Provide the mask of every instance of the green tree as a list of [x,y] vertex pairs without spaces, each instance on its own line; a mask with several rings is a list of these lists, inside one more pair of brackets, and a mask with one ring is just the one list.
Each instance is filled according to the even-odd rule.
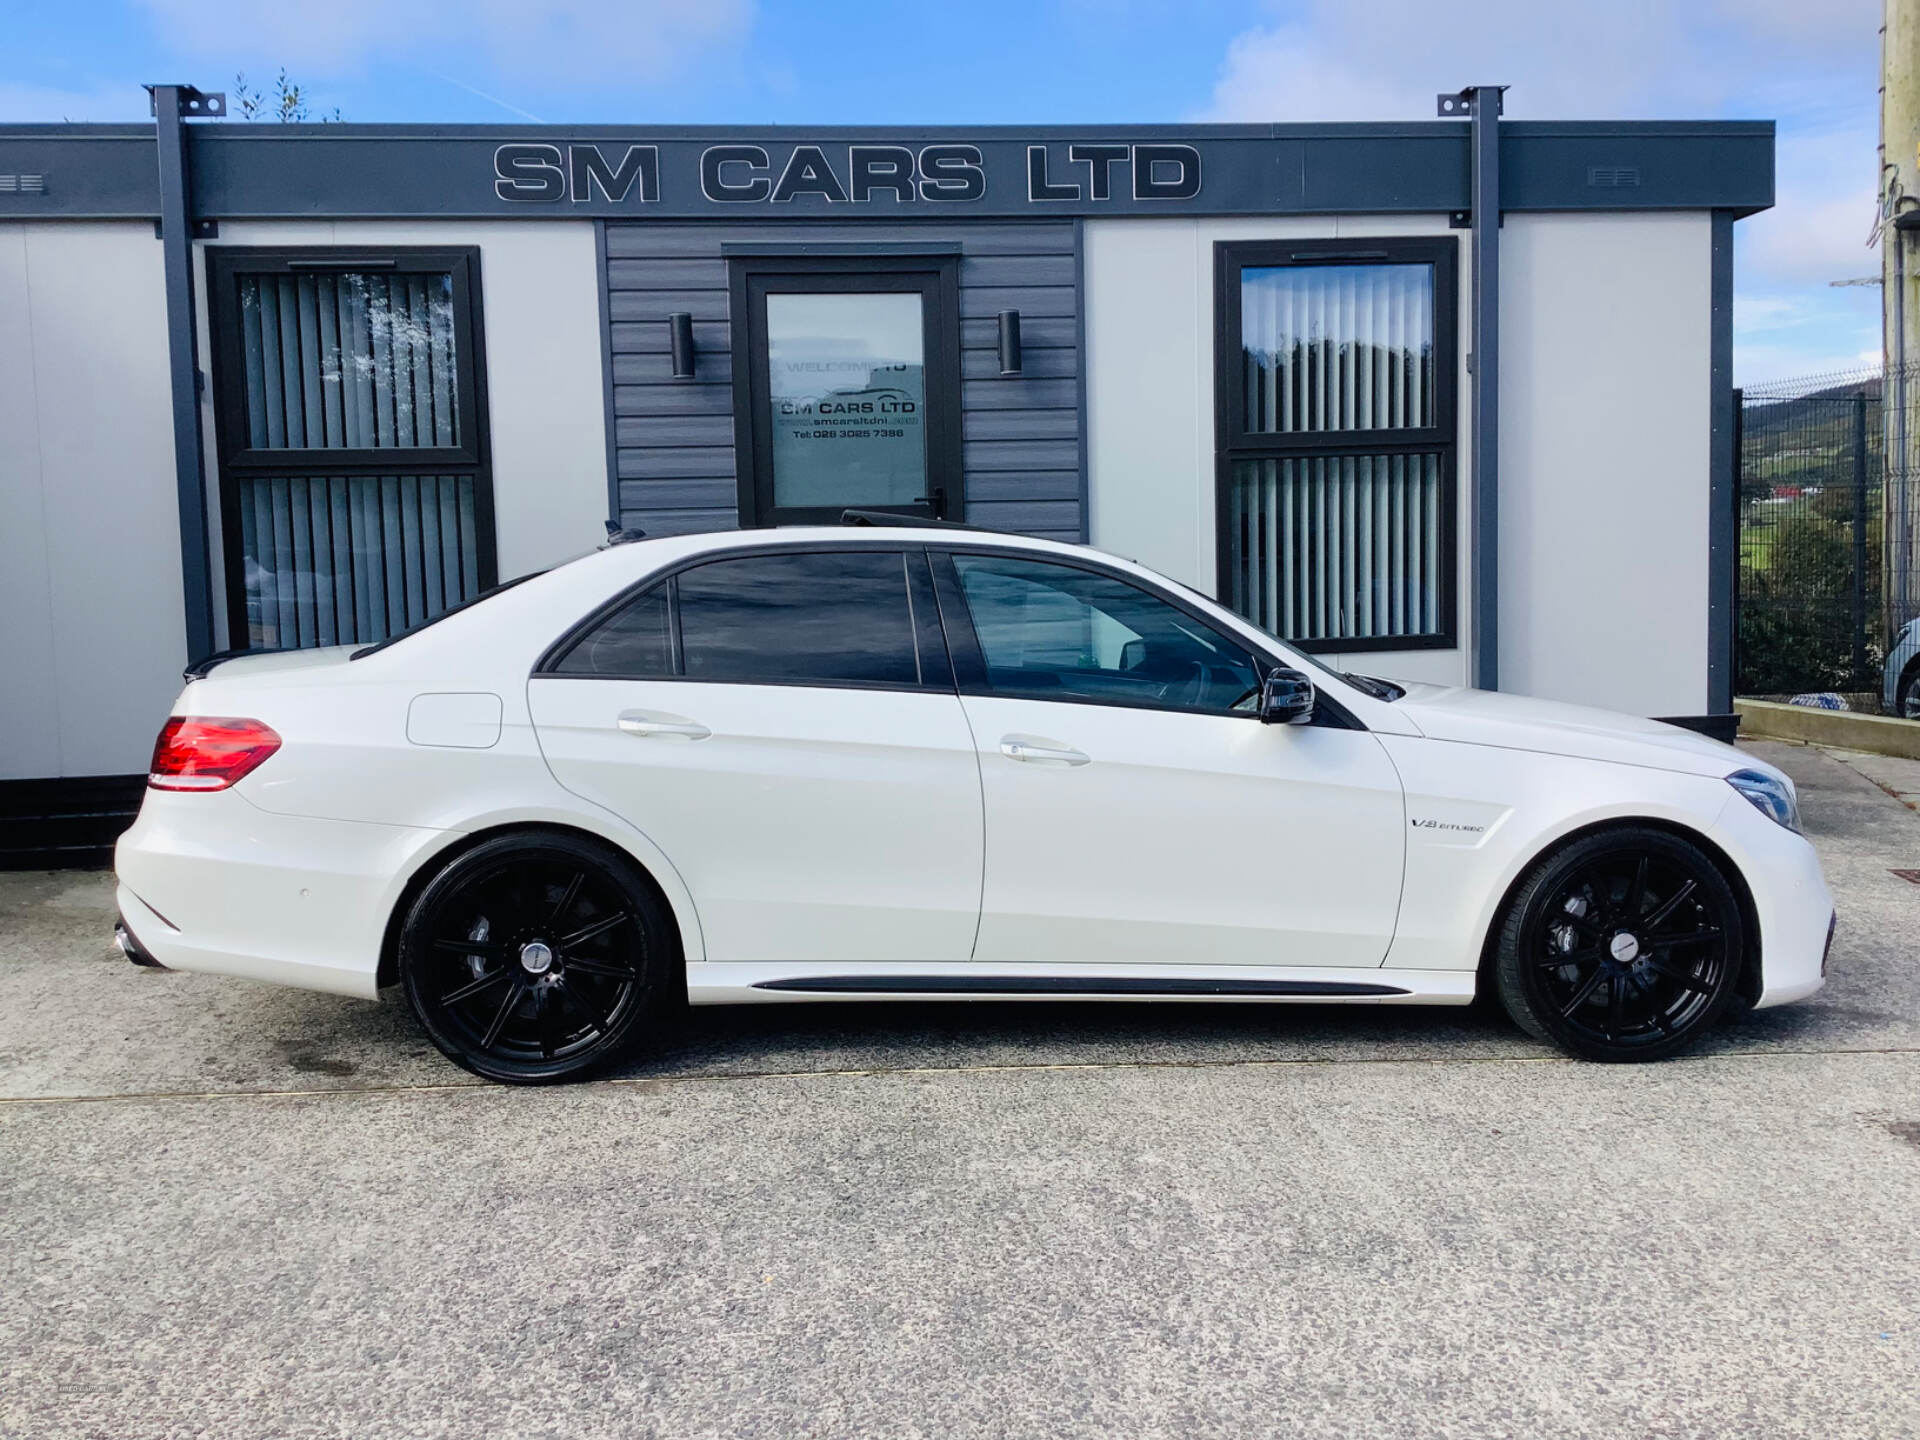
[[[267,94],[251,88],[243,72],[236,74],[230,111],[236,111],[245,121],[276,120],[282,123],[307,123],[313,119],[304,89],[289,79],[286,69],[282,67]],[[338,123],[342,118],[338,106],[317,116],[319,123]]]

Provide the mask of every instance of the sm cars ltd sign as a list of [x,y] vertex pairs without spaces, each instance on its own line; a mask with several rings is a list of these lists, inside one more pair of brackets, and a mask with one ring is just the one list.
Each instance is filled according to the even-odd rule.
[[521,141],[498,145],[493,154],[493,189],[498,200],[515,205],[661,206],[678,214],[692,208],[749,206],[792,207],[977,205],[994,199],[1041,212],[1050,208],[1150,208],[1158,203],[1196,200],[1202,193],[1204,162],[1198,146],[1175,142],[911,143],[718,143],[695,147],[683,144]]

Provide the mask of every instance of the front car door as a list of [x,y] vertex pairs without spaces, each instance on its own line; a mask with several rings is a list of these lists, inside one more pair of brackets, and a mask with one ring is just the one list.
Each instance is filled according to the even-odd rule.
[[1207,622],[1198,609],[1092,564],[1029,553],[957,549],[932,555],[963,703],[979,750],[986,806],[986,862],[977,961],[992,963],[1132,962],[1371,968],[1382,964],[1394,930],[1404,859],[1403,792],[1389,758],[1373,736],[1326,705],[1315,725],[1269,726],[1255,713],[1264,660]]
[[966,962],[977,922],[982,856],[981,794],[975,748],[953,687],[923,552],[849,546],[767,550],[708,559],[642,586],[549,657],[528,687],[540,745],[561,785],[625,818],[650,838],[678,869],[696,902],[709,962]]

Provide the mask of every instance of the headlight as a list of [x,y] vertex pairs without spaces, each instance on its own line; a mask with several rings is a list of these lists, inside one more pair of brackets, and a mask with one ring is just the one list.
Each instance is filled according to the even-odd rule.
[[1727,782],[1759,810],[1780,825],[1796,833],[1803,833],[1797,803],[1797,797],[1791,782],[1756,770],[1742,770],[1727,776]]

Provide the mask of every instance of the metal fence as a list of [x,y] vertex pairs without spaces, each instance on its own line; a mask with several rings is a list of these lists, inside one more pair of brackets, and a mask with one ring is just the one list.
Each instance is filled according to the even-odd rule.
[[[1904,413],[1886,405],[1880,372],[1817,377],[1737,392],[1740,429],[1738,503],[1739,543],[1736,690],[1745,696],[1834,691],[1867,698],[1879,691],[1889,635],[1912,616],[1907,607],[1920,591],[1913,582],[1904,467],[1894,466],[1891,489],[1886,459],[1890,419],[1898,424]],[[1894,454],[1901,453],[1903,430],[1893,436]],[[1909,383],[1896,391],[1920,393],[1920,384]],[[1889,568],[1897,575],[1891,591],[1886,583]],[[1886,546],[1890,524],[1898,544]]]

